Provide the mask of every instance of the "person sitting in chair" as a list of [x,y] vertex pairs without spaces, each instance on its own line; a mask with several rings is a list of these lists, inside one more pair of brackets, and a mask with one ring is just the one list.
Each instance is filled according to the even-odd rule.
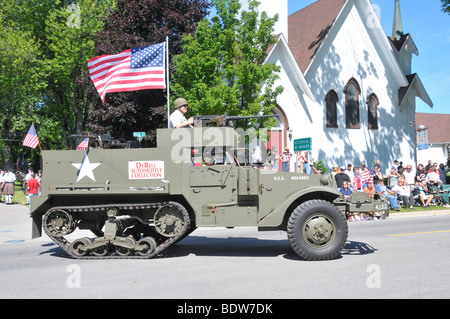
[[414,191],[416,191],[419,195],[419,199],[423,206],[424,207],[429,207],[429,205],[431,202],[433,198],[433,195],[431,194],[426,194],[428,193],[428,189],[426,183],[424,182],[416,182],[415,188]]

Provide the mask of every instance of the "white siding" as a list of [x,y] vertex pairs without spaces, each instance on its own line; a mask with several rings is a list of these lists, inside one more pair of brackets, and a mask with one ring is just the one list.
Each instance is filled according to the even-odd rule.
[[[414,127],[409,124],[414,121],[415,101],[410,101],[400,109],[398,101],[398,88],[392,75],[383,60],[369,34],[359,12],[355,6],[347,6],[346,10],[329,33],[306,73],[305,77],[315,97],[316,102],[310,101],[290,80],[291,76],[289,70],[282,69],[279,83],[285,87],[284,93],[279,97],[278,102],[287,115],[293,134],[293,139],[311,137],[313,146],[312,157],[321,160],[330,168],[335,163],[341,166],[350,162],[359,165],[364,161],[370,166],[379,158],[383,166],[383,173],[395,159],[415,165]],[[347,129],[345,125],[345,100],[344,87],[351,78],[355,78],[361,87],[360,104],[360,129]],[[338,109],[338,128],[326,128],[325,96],[330,89],[335,90],[339,96]],[[379,100],[378,111],[378,130],[368,130],[368,122],[367,99],[372,92],[376,94]],[[271,60],[283,66],[283,57],[274,55]]]

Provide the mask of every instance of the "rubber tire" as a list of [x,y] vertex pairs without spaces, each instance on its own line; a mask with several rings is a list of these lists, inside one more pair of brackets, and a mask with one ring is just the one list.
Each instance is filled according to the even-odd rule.
[[[323,260],[331,260],[340,254],[347,240],[348,234],[348,225],[344,215],[338,207],[329,202],[322,200],[310,200],[299,205],[292,213],[288,221],[287,230],[288,238],[292,248],[301,258],[312,261]],[[314,247],[303,237],[303,230],[306,226],[307,222],[316,215],[328,219],[333,225],[333,238],[327,244],[322,247]]]

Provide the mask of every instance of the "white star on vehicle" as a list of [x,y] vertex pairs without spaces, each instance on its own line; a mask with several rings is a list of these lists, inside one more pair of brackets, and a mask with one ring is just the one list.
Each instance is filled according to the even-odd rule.
[[95,182],[96,181],[93,172],[94,169],[98,167],[101,163],[91,163],[89,159],[87,154],[86,154],[83,159],[82,163],[72,163],[73,166],[78,169],[78,177],[77,182],[79,182],[82,178],[86,176],[88,177]]

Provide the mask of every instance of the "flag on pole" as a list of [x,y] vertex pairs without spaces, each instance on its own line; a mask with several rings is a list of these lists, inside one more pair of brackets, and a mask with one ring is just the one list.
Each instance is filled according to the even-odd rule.
[[107,93],[133,91],[149,89],[166,89],[165,76],[165,42],[161,43],[145,47],[130,49],[115,55],[106,55],[92,58],[88,62],[89,74],[104,104],[105,98]]
[[368,182],[371,176],[370,172],[369,170],[365,170],[361,172],[361,174],[365,182],[367,183],[367,180]]
[[34,127],[34,124],[31,124],[31,126],[23,142],[23,146],[26,146],[34,149],[39,145],[39,141]]
[[371,172],[368,170],[364,170],[366,171],[361,172],[361,176],[362,175],[364,179],[364,183],[366,183],[364,184],[373,183],[373,175],[369,173]]
[[85,138],[77,147],[76,150],[86,150],[88,148],[89,138]]
[[358,190],[357,183],[358,185],[357,181],[357,177],[356,172],[353,176],[352,182],[353,188],[353,192],[357,191]]

